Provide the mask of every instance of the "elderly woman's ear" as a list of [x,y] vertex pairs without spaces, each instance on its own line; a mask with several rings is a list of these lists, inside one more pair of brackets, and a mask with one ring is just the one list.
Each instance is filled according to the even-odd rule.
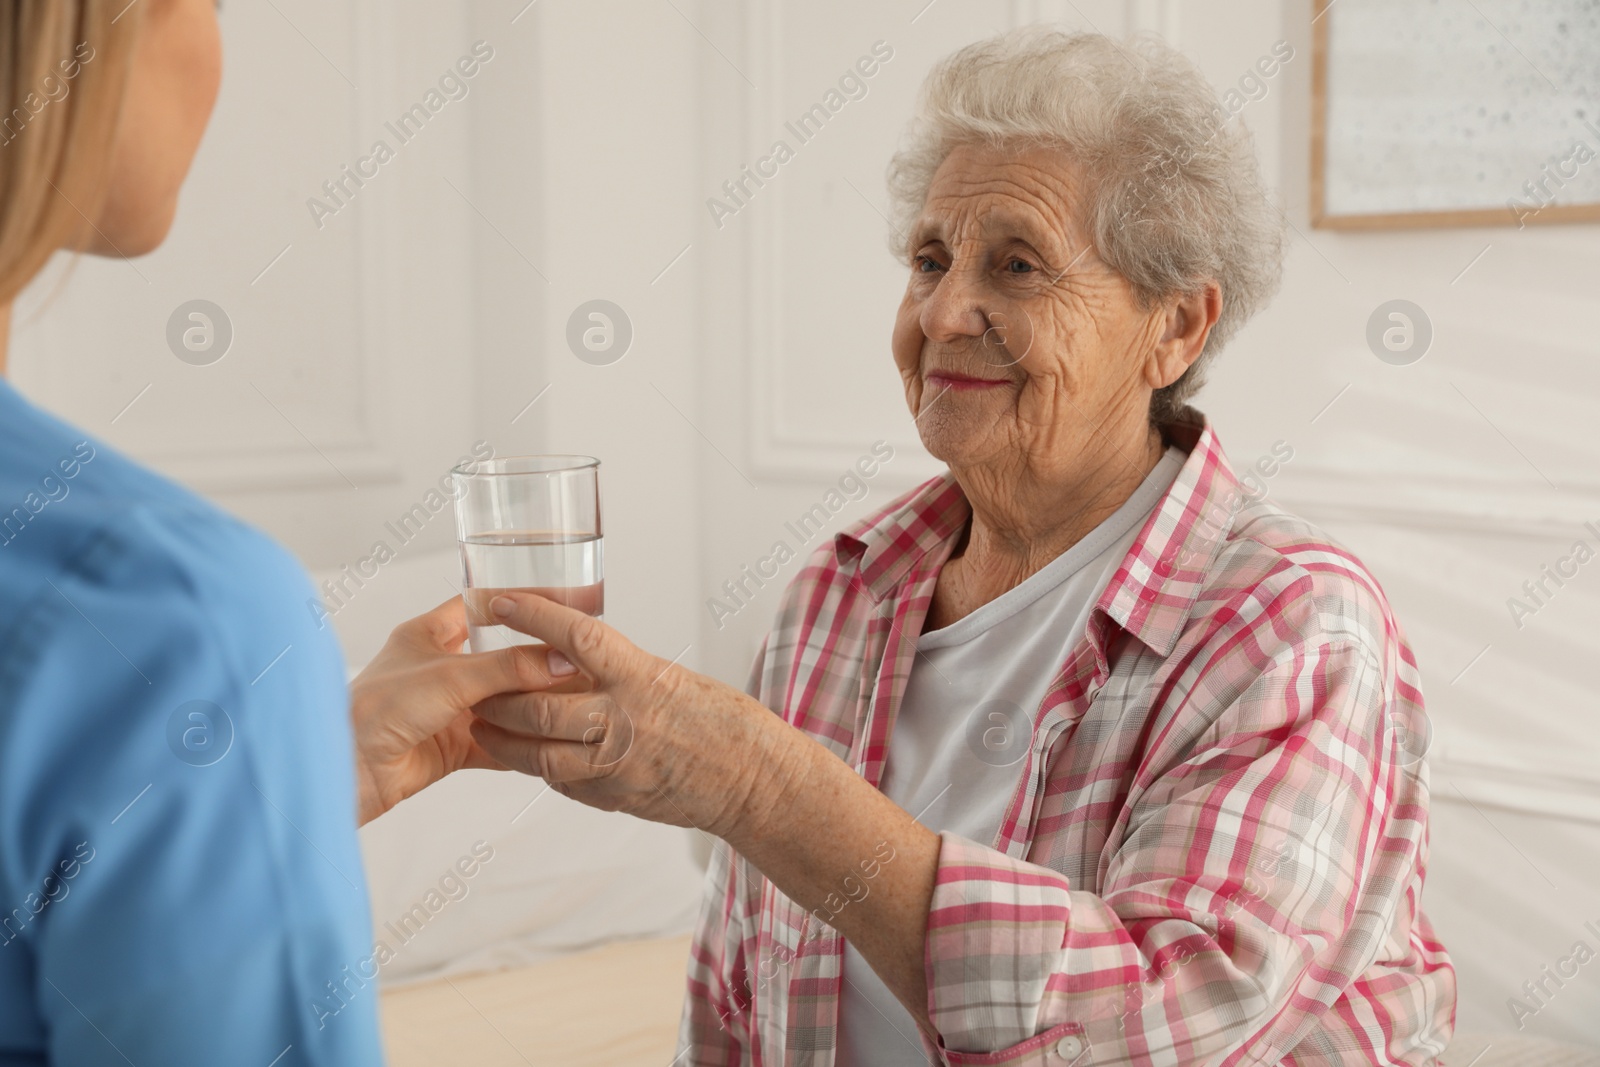
[[1165,309],[1165,324],[1162,336],[1146,362],[1145,373],[1146,382],[1153,390],[1163,388],[1177,381],[1200,356],[1212,329],[1220,316],[1222,304],[1220,285],[1213,281],[1192,293],[1180,295],[1169,302]]

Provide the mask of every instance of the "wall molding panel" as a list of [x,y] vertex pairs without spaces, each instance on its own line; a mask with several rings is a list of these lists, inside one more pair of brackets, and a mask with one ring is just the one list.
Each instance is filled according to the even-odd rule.
[[[304,440],[285,445],[255,443],[229,450],[201,453],[188,445],[149,452],[149,458],[173,476],[204,492],[224,493],[347,486],[347,478],[359,486],[399,482],[404,468],[392,445],[393,396],[383,362],[392,342],[388,325],[394,318],[394,295],[402,288],[391,238],[399,225],[398,196],[366,198],[350,220],[356,235],[360,387],[341,400],[347,403],[354,440],[332,445],[317,443],[313,452]],[[357,92],[350,108],[351,145],[365,145],[387,120],[384,90],[400,81],[395,47],[397,10],[376,0],[350,0],[347,9],[355,51],[352,80],[369,91]]]

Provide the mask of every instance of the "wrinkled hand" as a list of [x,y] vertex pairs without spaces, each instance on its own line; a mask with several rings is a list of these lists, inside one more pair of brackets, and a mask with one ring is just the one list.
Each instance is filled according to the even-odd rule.
[[494,694],[548,685],[543,659],[525,647],[478,654],[464,654],[459,651],[468,634],[462,599],[457,597],[395,628],[381,652],[351,683],[351,715],[356,748],[361,823],[365,823],[444,776],[464,768],[507,769],[475,743],[470,730],[471,706]]
[[550,647],[532,649],[542,670],[558,680],[581,671],[592,687],[586,692],[558,693],[545,686],[540,691],[494,696],[478,704],[471,733],[484,752],[504,765],[545,779],[559,792],[588,805],[673,825],[692,825],[725,839],[767,817],[805,761],[794,747],[808,741],[747,694],[646,652],[597,619],[535,594],[515,593],[495,598],[496,621],[544,641]]

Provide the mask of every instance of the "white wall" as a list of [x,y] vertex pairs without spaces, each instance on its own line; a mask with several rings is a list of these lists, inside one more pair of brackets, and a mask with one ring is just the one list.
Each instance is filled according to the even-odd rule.
[[[458,8],[348,0],[331,8],[309,0],[286,0],[274,5],[229,5],[225,14],[226,74],[214,124],[200,152],[172,238],[162,250],[131,265],[83,259],[42,318],[17,330],[15,378],[27,392],[103,437],[198,487],[288,541],[314,566],[353,561],[384,533],[381,521],[409,507],[471,442],[473,369],[470,354],[473,256],[468,212],[443,181],[469,182],[472,97],[448,105],[336,215],[315,223],[306,202],[387,134],[383,125],[419,99],[473,42]],[[234,326],[233,348],[217,364],[200,367],[180,362],[167,347],[166,321],[179,304],[198,297],[220,304]],[[453,535],[439,522],[426,532],[432,543],[447,544]],[[36,305],[52,288],[36,284],[24,305]],[[498,76],[492,62],[478,82]]]
[[[329,607],[351,663],[364,663],[394,624],[448,598],[460,577],[448,507],[405,542],[387,524],[416,505],[479,439],[506,455],[549,450],[588,452],[603,458],[611,567],[609,618],[640,642],[673,655],[692,638],[694,433],[649,385],[653,378],[681,404],[692,404],[692,276],[682,268],[655,281],[693,213],[693,143],[681,128],[695,92],[690,28],[666,7],[652,15],[627,5],[411,0],[277,0],[225,6],[225,87],[168,245],[137,264],[78,261],[60,292],[48,278],[24,297],[14,349],[14,379],[27,394],[272,532],[323,578],[344,583]],[[438,914],[384,972],[393,981],[458,966],[514,963],[612,938],[686,931],[699,877],[682,831],[583,809],[527,777],[471,772],[416,798],[362,832],[377,936],[408,911],[480,839],[496,849],[465,900]],[[626,360],[607,368],[578,363],[563,342],[569,309],[594,295],[612,298],[632,314],[638,335]],[[180,362],[166,344],[167,318],[179,304],[200,297],[221,305],[236,334],[227,355],[207,367]],[[306,202],[382,138],[395,155],[319,228]],[[481,41],[478,72],[404,145],[389,127]],[[352,580],[381,541],[395,557]]]
[[[879,438],[897,453],[837,526],[932,473],[904,409],[886,343],[903,276],[884,250],[883,168],[928,64],[973,37],[1037,18],[1116,34],[1138,27],[1166,34],[1224,86],[1285,38],[1297,55],[1244,115],[1293,227],[1283,294],[1230,346],[1200,401],[1240,465],[1286,440],[1296,452],[1271,489],[1357,550],[1384,583],[1420,657],[1435,732],[1433,860],[1426,902],[1461,971],[1463,1030],[1513,1030],[1506,1000],[1600,921],[1600,742],[1591,726],[1600,594],[1585,573],[1519,631],[1504,602],[1600,514],[1588,409],[1600,390],[1592,331],[1600,231],[1578,226],[1344,235],[1310,229],[1306,206],[1311,6],[1298,0],[813,0],[805,5],[770,0],[280,1],[225,10],[231,56],[224,96],[171,246],[136,265],[84,262],[41,319],[18,330],[15,377],[27,392],[272,530],[319,570],[353,562],[478,437],[503,451],[585,451],[603,458],[610,562],[608,618],[646,648],[739,683],[777,597],[776,582],[720,627],[706,605]],[[497,790],[519,803],[526,784],[465,780],[370,834],[380,917],[465,836],[456,821]],[[480,38],[497,50],[465,100],[452,103],[320,232],[304,202]],[[450,594],[447,515],[354,599],[337,621],[354,659],[368,655],[390,622]],[[880,39],[895,50],[868,89],[719,227],[705,204]],[[1410,368],[1379,364],[1362,341],[1368,314],[1393,296],[1423,304],[1438,330],[1432,353]],[[213,367],[187,367],[165,348],[168,312],[194,296],[221,303],[238,330],[233,352]],[[594,297],[620,304],[635,328],[631,351],[609,367],[579,362],[564,341],[571,310]],[[1600,1043],[1600,970],[1586,968],[1527,1027],[1534,1034]],[[582,815],[552,802],[546,840],[566,843]],[[435,851],[407,863],[396,857],[424,837]]]
[[[460,221],[473,251],[470,299],[454,361],[476,370],[476,382],[457,382],[454,396],[470,390],[475,433],[505,454],[559,450],[600,456],[607,540],[607,620],[647,648],[692,662],[694,553],[695,432],[661,395],[692,411],[694,393],[692,274],[683,261],[661,274],[682,248],[692,210],[693,142],[682,134],[695,89],[691,28],[666,6],[654,11],[623,3],[529,5],[520,0],[458,5],[471,27],[468,40],[489,40],[497,50],[495,65],[473,99],[463,189],[472,203]],[[520,776],[471,773],[417,798],[367,830],[376,917],[402,913],[476,836],[493,841],[509,859],[486,874],[486,905],[451,912],[391,977],[410,978],[454,966],[514,963],[616,937],[683,932],[692,917],[700,882],[683,831],[589,811]],[[567,322],[576,306],[599,297],[619,305],[632,323],[632,345],[619,361],[599,367],[578,360],[566,345]],[[443,575],[454,563],[441,555],[396,574],[382,601],[395,617],[449,595]],[[344,629],[353,651],[369,650],[384,627],[368,602]],[[433,200],[458,207],[463,197],[446,187]],[[516,946],[494,945],[495,934],[514,936]],[[403,601],[432,582],[434,594]]]

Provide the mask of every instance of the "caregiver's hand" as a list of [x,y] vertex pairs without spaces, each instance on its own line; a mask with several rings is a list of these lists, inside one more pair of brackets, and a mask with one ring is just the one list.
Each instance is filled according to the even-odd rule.
[[457,597],[396,628],[379,654],[351,683],[351,717],[357,752],[360,822],[365,823],[444,776],[463,768],[507,769],[474,743],[469,729],[472,706],[494,694],[549,684],[542,657],[523,647],[479,654],[461,654],[460,649],[468,634],[462,599]]
[[535,594],[518,593],[499,596],[490,605],[501,623],[545,641],[552,649],[536,653],[558,679],[579,671],[591,680],[592,690],[576,693],[532,692],[491,697],[478,705],[471,733],[485,752],[506,766],[545,778],[557,791],[598,809],[623,811],[656,822],[693,826],[727,839],[768,815],[771,799],[783,795],[786,780],[805,771],[800,735],[747,694],[643,651],[599,620]]

